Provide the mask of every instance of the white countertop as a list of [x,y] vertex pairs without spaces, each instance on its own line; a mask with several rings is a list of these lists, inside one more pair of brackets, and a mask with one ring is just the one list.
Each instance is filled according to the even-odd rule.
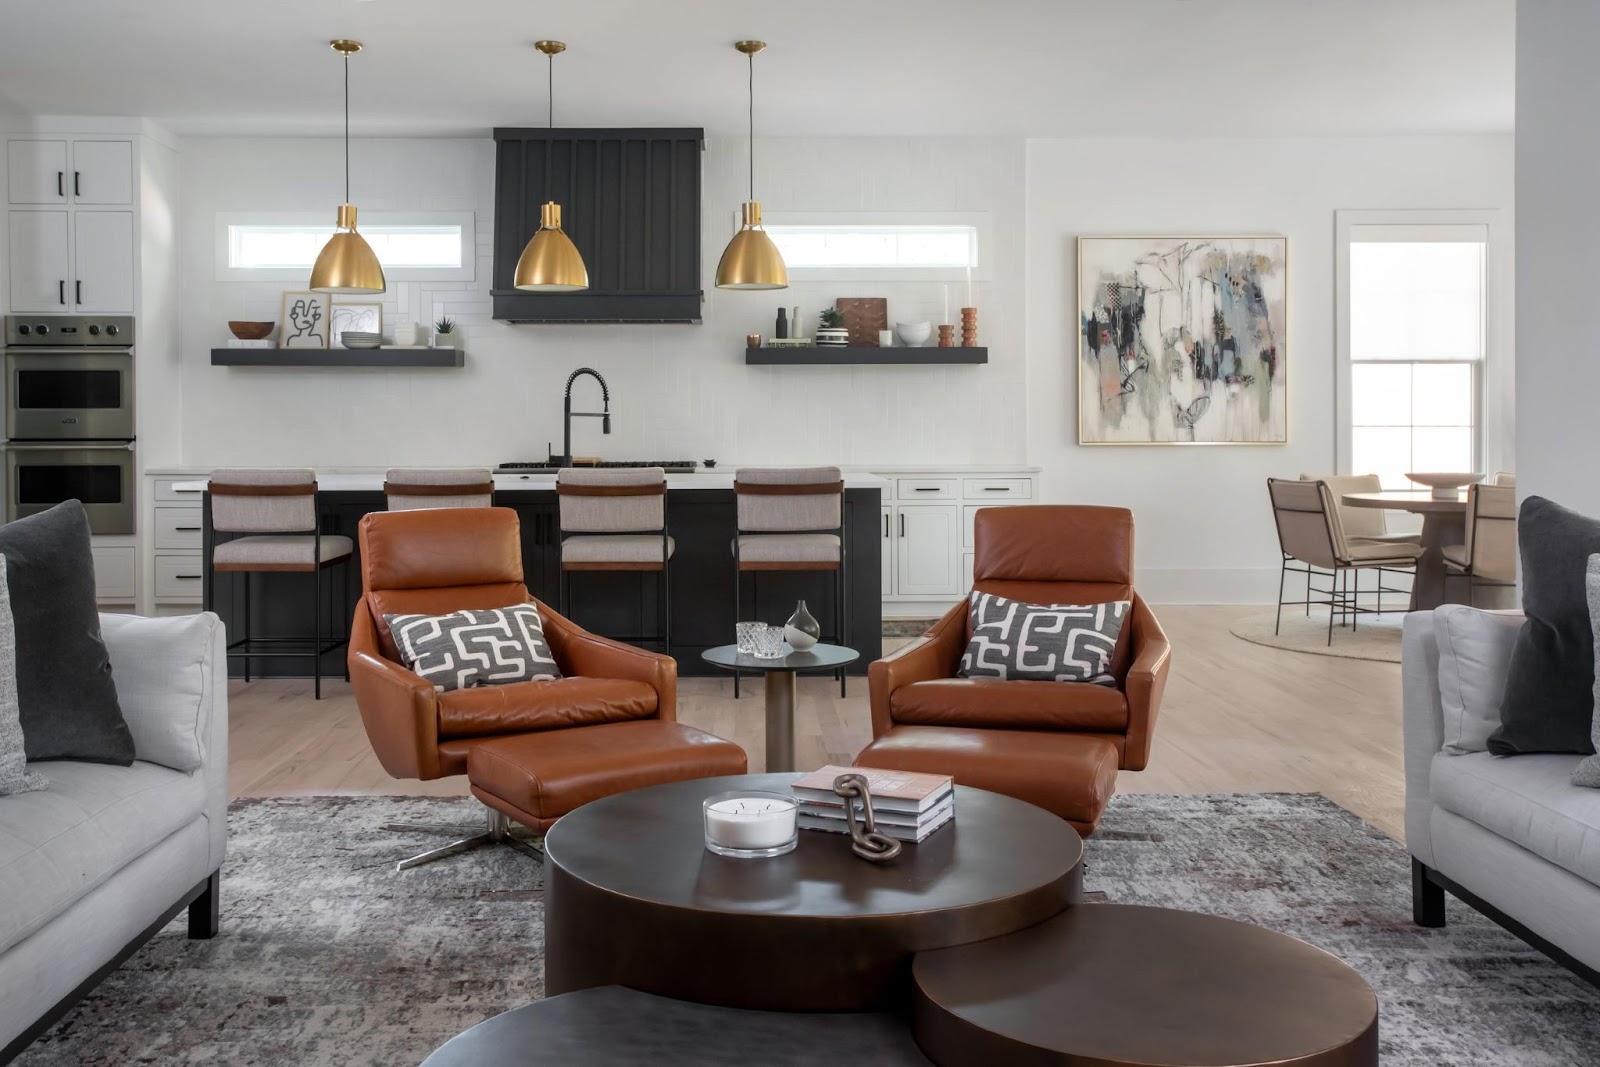
[[[331,492],[381,491],[384,483],[384,471],[346,473],[319,471],[317,477],[318,489]],[[719,469],[691,474],[667,474],[666,479],[668,490],[729,490],[733,489],[734,471]],[[525,491],[554,490],[556,478],[554,471],[494,473],[493,480],[496,491]],[[884,479],[865,473],[846,472],[844,479],[846,489],[880,489],[886,484]],[[173,488],[181,492],[205,491],[207,484],[205,476],[192,480],[175,482]],[[152,471],[148,475],[181,477],[198,472]]]

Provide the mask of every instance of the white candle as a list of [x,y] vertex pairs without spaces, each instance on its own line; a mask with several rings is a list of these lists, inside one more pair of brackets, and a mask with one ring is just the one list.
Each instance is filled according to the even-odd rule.
[[726,848],[745,850],[756,850],[776,848],[788,843],[796,837],[796,806],[793,801],[774,797],[751,796],[720,799],[705,805],[704,812],[706,840]]
[[948,284],[941,285],[943,300],[943,308],[941,324],[950,324],[949,309]]
[[966,268],[966,306],[970,307],[973,306],[973,295],[971,267],[969,262]]

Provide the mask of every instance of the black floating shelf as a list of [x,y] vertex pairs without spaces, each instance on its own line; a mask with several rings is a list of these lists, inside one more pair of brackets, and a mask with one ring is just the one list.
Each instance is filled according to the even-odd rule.
[[415,368],[436,367],[459,367],[463,365],[463,352],[455,348],[380,348],[376,349],[250,348],[226,348],[211,349],[212,366],[259,367]]
[[933,365],[986,364],[989,360],[987,347],[920,347],[886,348],[875,346],[815,347],[783,347],[746,348],[746,365]]

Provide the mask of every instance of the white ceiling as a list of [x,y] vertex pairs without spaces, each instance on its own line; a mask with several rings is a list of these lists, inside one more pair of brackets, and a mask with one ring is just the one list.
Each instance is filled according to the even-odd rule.
[[755,62],[759,135],[974,134],[1068,137],[1270,136],[1511,130],[1513,120],[1514,0],[751,0],[44,0],[3,0],[0,37],[0,101],[26,114],[146,116],[193,134],[322,134],[339,128],[340,69],[328,38],[356,36],[368,49],[352,61],[353,121],[357,133],[481,135],[495,125],[536,125],[545,122],[545,60],[530,47],[536,37],[563,38],[570,50],[556,60],[556,120],[566,126],[693,125],[728,134],[745,127],[745,66],[730,42],[751,35],[771,44]]

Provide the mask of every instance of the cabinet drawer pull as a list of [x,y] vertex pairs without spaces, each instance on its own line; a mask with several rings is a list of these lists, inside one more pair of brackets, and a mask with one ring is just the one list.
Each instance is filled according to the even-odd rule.
[[179,580],[200,580],[203,575],[195,574],[177,574],[172,577]]
[[899,517],[899,535],[901,538],[905,538],[905,516],[902,512]]
[[66,303],[65,294],[65,280],[58,280],[58,301],[63,307]]
[[1006,492],[1011,491],[1012,487],[1008,486],[988,486],[983,487],[984,491],[997,492]]
[[81,180],[81,172],[74,170],[74,197],[81,197],[81,190],[80,186]]
[[173,528],[175,532],[200,532],[203,528],[199,526],[177,526]]
[[919,492],[937,492],[941,491],[941,487],[914,487],[914,491]]
[[75,302],[78,306],[82,304],[82,283],[80,278],[79,280],[75,280]]
[[64,171],[57,171],[57,178],[58,196],[65,198],[64,183]]
[[890,537],[890,523],[888,514],[883,514],[883,537],[886,539]]

